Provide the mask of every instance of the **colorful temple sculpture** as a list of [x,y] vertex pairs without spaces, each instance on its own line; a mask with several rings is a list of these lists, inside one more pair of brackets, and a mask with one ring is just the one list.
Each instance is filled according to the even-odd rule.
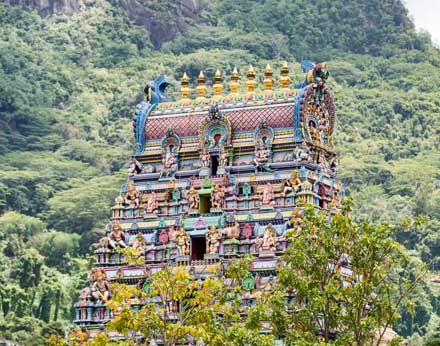
[[[307,73],[303,84],[292,89],[287,62],[282,65],[278,84],[274,81],[272,68],[268,65],[264,71],[262,85],[258,85],[256,72],[252,66],[248,69],[245,83],[239,83],[239,72],[234,68],[226,91],[221,73],[217,69],[212,86],[212,96],[206,97],[208,90],[203,72],[198,76],[194,99],[189,97],[192,93],[188,76],[184,74],[181,80],[181,100],[171,101],[164,93],[170,82],[166,77],[160,77],[145,87],[146,101],[138,105],[134,113],[133,123],[136,147],[128,173],[128,181],[115,201],[106,235],[98,242],[95,252],[97,265],[90,274],[90,285],[82,290],[76,309],[75,323],[91,338],[112,316],[105,303],[111,296],[112,283],[148,285],[150,275],[161,269],[164,263],[170,266],[187,266],[191,274],[198,278],[216,275],[227,266],[231,259],[247,254],[254,256],[246,286],[251,297],[271,284],[282,261],[281,257],[288,244],[284,236],[285,232],[301,222],[303,205],[312,204],[318,209],[336,212],[340,206],[343,193],[341,182],[336,180],[338,161],[333,142],[336,118],[334,101],[326,85],[328,74],[326,65],[304,62],[303,67]],[[136,263],[128,263],[125,248],[131,248],[138,256]],[[347,276],[352,275],[347,265]]]

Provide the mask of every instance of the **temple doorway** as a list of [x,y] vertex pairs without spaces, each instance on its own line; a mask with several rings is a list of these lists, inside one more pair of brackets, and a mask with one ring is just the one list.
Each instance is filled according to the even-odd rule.
[[206,252],[206,244],[205,237],[201,236],[197,236],[199,237],[192,237],[191,240],[191,260],[202,260],[204,259],[204,255]]

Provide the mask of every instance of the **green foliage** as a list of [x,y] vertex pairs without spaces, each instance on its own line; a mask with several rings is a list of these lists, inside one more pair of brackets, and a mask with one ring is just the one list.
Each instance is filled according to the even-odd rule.
[[[293,292],[295,299],[290,308],[296,313],[283,314],[290,329],[287,329],[282,318],[276,318],[283,323],[278,329],[285,332],[289,342],[311,344],[321,340],[333,345],[377,345],[379,340],[371,341],[371,337],[375,332],[378,338],[382,338],[384,331],[394,325],[399,317],[398,310],[403,305],[410,315],[425,319],[419,322],[420,326],[426,325],[429,314],[420,312],[421,306],[412,306],[412,297],[418,284],[422,281],[427,271],[425,265],[421,264],[411,269],[408,265],[408,257],[402,245],[393,239],[396,228],[389,225],[374,226],[365,222],[360,224],[354,223],[349,215],[351,214],[350,200],[346,200],[341,214],[332,215],[330,221],[325,213],[318,212],[311,206],[306,207],[301,224],[288,231],[287,237],[291,245],[285,252],[285,266],[278,275],[282,291]],[[337,330],[338,336],[334,341],[334,334]]]

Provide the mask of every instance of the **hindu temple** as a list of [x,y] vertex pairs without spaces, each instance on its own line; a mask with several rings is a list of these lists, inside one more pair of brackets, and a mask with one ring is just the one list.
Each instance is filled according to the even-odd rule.
[[[302,216],[302,209],[305,204],[313,204],[317,209],[337,211],[340,206],[343,193],[341,182],[337,181],[338,161],[333,142],[336,118],[334,101],[326,83],[329,74],[326,65],[302,62],[306,80],[300,85],[292,86],[288,63],[281,64],[278,79],[274,80],[274,72],[269,65],[259,74],[251,65],[241,77],[236,68],[226,79],[218,69],[208,84],[202,71],[193,83],[185,73],[181,79],[180,100],[172,100],[165,94],[172,81],[162,76],[145,86],[145,101],[136,106],[133,117],[135,148],[129,169],[127,183],[123,185],[112,209],[105,237],[98,240],[95,252],[96,264],[89,277],[90,283],[81,292],[75,311],[74,324],[83,328],[91,338],[112,315],[104,302],[111,298],[111,285],[117,283],[148,286],[150,276],[164,266],[186,266],[192,275],[199,278],[215,275],[226,267],[231,259],[248,254],[254,255],[247,287],[250,296],[265,288],[276,276],[277,269],[282,262],[281,257],[288,244],[283,234]],[[136,249],[140,260],[131,265],[124,254],[125,248]]]

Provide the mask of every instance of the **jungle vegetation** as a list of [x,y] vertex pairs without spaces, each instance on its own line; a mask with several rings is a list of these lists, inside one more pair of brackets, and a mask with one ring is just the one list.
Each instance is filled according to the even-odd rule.
[[[399,0],[368,0],[278,1],[224,0],[212,1],[195,13],[182,12],[183,1],[161,0],[82,0],[79,11],[69,16],[60,14],[41,17],[34,8],[0,4],[0,269],[0,335],[30,345],[43,345],[45,338],[55,331],[62,332],[72,318],[72,306],[85,282],[90,264],[90,246],[103,234],[113,202],[126,178],[126,165],[133,148],[131,117],[135,105],[143,99],[143,84],[161,74],[179,80],[185,70],[193,81],[202,69],[209,82],[218,67],[226,80],[236,65],[243,77],[250,63],[261,76],[265,65],[270,63],[276,73],[284,59],[289,63],[293,85],[304,79],[298,63],[305,58],[315,61],[327,61],[331,73],[330,86],[338,106],[338,122],[335,140],[340,159],[340,175],[346,190],[355,200],[354,216],[357,221],[402,223],[425,214],[429,220],[416,229],[409,223],[393,236],[408,250],[412,262],[425,261],[432,273],[414,294],[414,315],[403,309],[393,328],[414,345],[433,345],[440,337],[440,232],[440,50],[432,45],[429,34],[416,32],[405,8]],[[133,9],[122,4],[136,3],[148,9],[151,19],[163,26],[143,24],[133,16]]]

